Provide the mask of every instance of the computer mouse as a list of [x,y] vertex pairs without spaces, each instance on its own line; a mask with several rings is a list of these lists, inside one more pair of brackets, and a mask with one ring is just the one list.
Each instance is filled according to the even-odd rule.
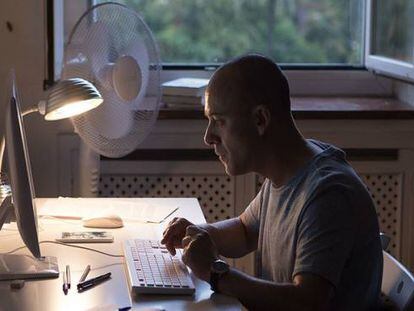
[[110,215],[103,215],[87,218],[83,218],[82,221],[84,227],[99,228],[119,228],[123,227],[123,223],[122,219],[118,215],[112,214]]

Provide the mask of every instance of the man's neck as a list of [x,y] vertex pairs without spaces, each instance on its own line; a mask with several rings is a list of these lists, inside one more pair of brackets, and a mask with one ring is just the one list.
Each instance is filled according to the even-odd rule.
[[286,185],[289,181],[292,178],[316,155],[321,151],[321,149],[308,143],[299,133],[294,139],[291,139],[280,146],[279,145],[275,151],[274,147],[269,151],[268,156],[264,164],[263,171],[259,172],[265,177],[270,179],[275,187],[280,187]]

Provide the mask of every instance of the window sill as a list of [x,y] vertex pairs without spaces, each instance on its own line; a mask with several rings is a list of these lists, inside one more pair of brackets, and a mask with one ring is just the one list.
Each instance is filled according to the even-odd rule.
[[[399,101],[394,98],[372,97],[292,97],[292,111],[294,118],[298,120],[309,119],[317,119],[336,120],[345,119],[349,120],[356,119],[365,119],[369,120],[382,119],[414,119],[414,106]],[[167,108],[168,107],[160,108],[159,119],[204,119],[203,107],[200,106],[189,109]]]

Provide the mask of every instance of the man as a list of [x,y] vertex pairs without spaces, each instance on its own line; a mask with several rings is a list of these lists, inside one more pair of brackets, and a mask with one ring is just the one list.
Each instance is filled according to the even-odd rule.
[[[382,256],[376,212],[369,194],[357,175],[345,160],[343,152],[333,146],[317,141],[304,139],[296,127],[291,114],[288,82],[278,66],[268,58],[258,55],[247,55],[227,63],[217,70],[211,79],[206,92],[205,115],[209,120],[204,139],[213,148],[230,176],[254,172],[267,178],[256,197],[239,217],[211,224],[195,226],[183,218],[175,218],[165,230],[162,241],[173,255],[176,247],[184,247],[183,260],[192,270],[196,276],[211,283],[213,290],[238,298],[248,309],[307,310],[365,310],[375,308],[379,297],[382,272]],[[234,269],[218,259],[219,255],[236,258],[258,249],[258,278],[252,277]]]

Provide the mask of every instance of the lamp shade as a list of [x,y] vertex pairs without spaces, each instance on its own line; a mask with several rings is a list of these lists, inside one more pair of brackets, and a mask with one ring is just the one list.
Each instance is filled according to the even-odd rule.
[[45,102],[44,110],[45,120],[58,120],[75,116],[88,111],[100,105],[103,101],[102,96],[92,83],[86,80],[79,78],[73,78],[71,79],[63,80],[59,82],[54,86],[52,88],[49,93],[48,98]]

